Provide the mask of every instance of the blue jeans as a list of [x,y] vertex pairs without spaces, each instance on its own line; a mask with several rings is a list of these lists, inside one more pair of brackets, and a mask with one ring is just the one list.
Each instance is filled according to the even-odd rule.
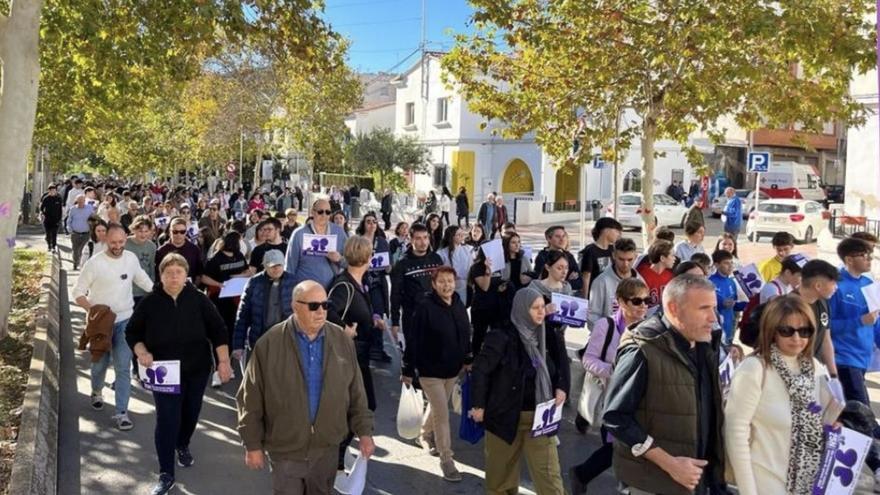
[[96,362],[91,363],[91,384],[93,393],[100,393],[104,386],[107,369],[112,358],[114,367],[115,381],[114,385],[116,410],[117,414],[126,412],[131,392],[131,373],[132,351],[125,339],[125,330],[128,319],[114,323],[112,341],[112,348],[110,353],[106,353]]

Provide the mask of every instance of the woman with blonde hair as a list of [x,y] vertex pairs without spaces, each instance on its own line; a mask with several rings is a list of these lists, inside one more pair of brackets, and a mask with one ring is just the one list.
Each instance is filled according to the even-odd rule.
[[823,423],[835,422],[839,407],[829,407],[833,402],[829,389],[823,382],[827,378],[813,355],[816,326],[813,310],[797,294],[774,298],[764,310],[760,322],[760,331],[756,352],[744,360],[734,374],[725,412],[725,447],[739,492],[743,495],[799,494],[811,493],[814,480],[820,465],[823,448]]

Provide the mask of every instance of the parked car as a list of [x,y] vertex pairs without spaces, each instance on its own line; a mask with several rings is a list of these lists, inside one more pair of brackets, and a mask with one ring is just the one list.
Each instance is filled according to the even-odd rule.
[[[737,189],[736,194],[741,198],[742,204],[742,211],[743,219],[747,220],[750,214],[754,211],[755,197],[755,190]],[[719,218],[721,215],[725,207],[728,200],[725,196],[720,196],[715,198],[711,206],[711,213],[714,218]],[[761,202],[770,199],[768,195],[762,191],[759,197]]]
[[796,239],[806,243],[812,242],[822,229],[828,228],[828,222],[830,214],[821,204],[815,201],[792,199],[770,199],[760,202],[757,210],[750,215],[746,230],[747,237],[753,241],[757,241],[763,236],[771,236],[780,231],[788,232]]
[[[654,196],[654,211],[658,226],[683,227],[688,209],[668,195],[657,192]],[[625,193],[620,195],[618,199],[619,207],[616,218],[624,228],[630,228],[641,229],[642,225],[640,214],[643,197],[641,193]],[[606,216],[614,216],[613,201],[606,209]]]

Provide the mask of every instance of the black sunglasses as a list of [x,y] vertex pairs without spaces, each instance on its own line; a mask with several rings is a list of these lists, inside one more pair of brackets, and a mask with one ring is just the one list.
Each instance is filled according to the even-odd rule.
[[176,234],[181,235],[186,234],[187,231],[185,230],[174,230],[173,229],[172,234]]
[[807,326],[795,328],[790,326],[781,326],[777,328],[778,334],[783,337],[792,337],[796,333],[802,338],[808,339],[813,335],[815,330],[812,326]]
[[324,310],[327,310],[329,306],[329,301],[318,302],[296,301],[298,303],[307,305],[309,311],[316,311],[320,308]]
[[650,297],[640,298],[636,297],[634,298],[630,298],[626,300],[631,304],[638,306],[646,306],[651,304],[651,299]]
[[315,209],[317,210],[314,210],[316,215],[330,215],[332,212],[333,211],[328,209],[326,210],[321,210]]

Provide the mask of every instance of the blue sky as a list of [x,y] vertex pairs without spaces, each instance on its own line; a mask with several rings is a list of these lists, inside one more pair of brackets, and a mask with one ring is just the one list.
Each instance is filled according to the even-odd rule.
[[[326,0],[325,17],[337,32],[341,33],[352,41],[350,49],[350,64],[356,70],[362,72],[388,71],[418,47],[421,35],[421,0]],[[445,50],[451,48],[452,38],[448,31],[464,32],[472,11],[466,0],[426,0],[427,19],[426,36],[431,50]],[[413,57],[393,71],[405,70],[417,58]]]

